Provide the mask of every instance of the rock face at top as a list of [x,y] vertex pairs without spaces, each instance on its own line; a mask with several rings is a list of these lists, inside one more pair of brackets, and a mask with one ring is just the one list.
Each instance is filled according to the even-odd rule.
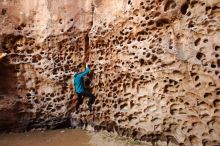
[[[1,61],[0,78],[0,128],[4,130],[4,127],[16,129],[19,124],[21,128],[55,127],[70,117],[73,125],[79,124],[85,128],[91,127],[97,130],[103,130],[114,131],[120,134],[143,140],[150,141],[159,145],[220,145],[220,131],[220,40],[220,0],[207,1],[203,0],[92,0],[83,1],[77,0],[60,1],[44,0],[33,1],[23,0],[11,1],[3,0],[0,5],[2,10],[1,19],[1,50],[9,55]],[[89,76],[91,81],[89,88],[97,95],[93,113],[89,113],[87,109],[86,98],[79,114],[74,113],[74,103],[76,96],[70,92],[72,88],[70,75],[74,73],[74,68],[81,62],[90,62],[92,66],[92,72]]]

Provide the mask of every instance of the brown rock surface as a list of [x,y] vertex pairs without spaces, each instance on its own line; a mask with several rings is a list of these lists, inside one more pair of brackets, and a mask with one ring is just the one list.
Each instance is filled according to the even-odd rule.
[[79,54],[78,52],[83,51],[84,43],[84,34],[90,29],[92,20],[91,5],[89,1],[74,0],[74,1],[30,0],[17,0],[13,1],[3,0],[0,4],[1,15],[0,16],[1,21],[0,36],[0,50],[8,54],[2,61],[0,65],[0,83],[0,130],[18,130],[42,127],[52,128],[67,120],[73,105],[74,100],[68,96],[70,90],[71,80],[70,76],[74,73],[74,68],[77,62],[83,60],[83,53]]
[[[97,97],[94,107],[94,113],[90,114],[87,110],[86,99],[79,115],[71,113],[72,126],[82,126],[88,129],[92,127],[96,130],[104,129],[135,138],[154,142],[161,141],[166,145],[220,145],[220,131],[220,69],[220,40],[220,0],[211,1],[199,0],[138,0],[88,0],[84,1],[76,0],[57,1],[47,0],[19,0],[11,1],[3,0],[0,5],[2,11],[0,33],[1,49],[8,54],[1,64],[0,74],[1,80],[0,118],[2,123],[11,127],[19,123],[25,127],[33,128],[45,126],[54,127],[68,118],[74,106],[75,95],[71,99],[69,94],[71,83],[70,75],[74,73],[74,67],[80,62],[90,61],[92,65],[94,73],[90,76],[92,80],[91,89]],[[4,122],[6,118],[11,120]]]

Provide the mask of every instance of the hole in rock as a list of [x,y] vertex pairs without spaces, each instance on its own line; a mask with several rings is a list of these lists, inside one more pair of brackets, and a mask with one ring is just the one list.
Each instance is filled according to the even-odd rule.
[[220,90],[216,92],[216,95],[220,95]]
[[62,24],[62,19],[59,19],[59,23]]
[[200,42],[201,38],[199,38],[194,42],[195,46],[198,46],[199,42]]
[[189,13],[188,11],[186,15],[188,16],[192,15],[191,14],[190,10]]
[[211,68],[216,68],[216,65],[212,63],[211,66]]
[[206,43],[208,42],[208,39],[204,39],[203,42]]
[[199,76],[196,76],[195,79],[196,82],[199,78]]
[[212,7],[212,10],[215,10],[220,9],[220,7],[219,7],[216,5]]
[[169,19],[163,18],[160,19],[156,21],[156,25],[157,27],[161,27],[167,24],[169,24]]
[[188,7],[188,2],[184,3],[181,7],[181,10],[180,10],[182,14],[184,14],[185,15],[187,11]]
[[197,0],[192,0],[194,1],[191,1],[190,5],[192,8],[199,2]]
[[220,51],[220,46],[215,46],[215,51]]
[[172,9],[176,7],[176,4],[174,0],[168,0],[165,5],[164,10],[165,11],[170,10],[168,9]]
[[218,99],[217,99],[213,101],[214,106],[216,107],[220,106],[220,100]]
[[2,13],[1,11],[2,15],[4,15],[8,12],[7,11],[6,9],[2,9]]
[[154,23],[153,19],[152,21],[151,19],[148,23],[148,25],[153,25]]
[[202,84],[200,83],[199,83],[194,86],[197,87],[198,87]]
[[212,7],[208,6],[206,7],[206,11],[209,11],[211,8]]
[[220,66],[220,59],[217,59],[217,65],[219,69]]
[[206,56],[203,54],[204,53],[198,52],[196,56],[197,59],[200,60]]
[[188,28],[190,28],[194,27],[194,25],[192,21],[190,21],[188,25]]
[[212,94],[210,93],[205,93],[204,96],[204,98],[206,98],[210,96],[212,96]]

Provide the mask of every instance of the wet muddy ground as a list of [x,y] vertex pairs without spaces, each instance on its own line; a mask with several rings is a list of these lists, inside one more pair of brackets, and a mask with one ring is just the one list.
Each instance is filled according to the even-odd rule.
[[78,129],[58,129],[60,130],[40,131],[35,131],[23,133],[18,133],[0,134],[0,146],[150,146],[149,144],[131,140],[126,138],[117,136],[116,134],[104,132],[97,132],[99,133],[90,132]]

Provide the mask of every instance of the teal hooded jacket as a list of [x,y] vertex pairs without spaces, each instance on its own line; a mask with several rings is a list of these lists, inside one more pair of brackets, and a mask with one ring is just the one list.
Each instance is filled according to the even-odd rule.
[[75,88],[76,93],[81,93],[85,91],[84,81],[83,78],[85,76],[90,72],[90,68],[87,67],[84,72],[78,73],[74,75],[74,80],[73,80]]

